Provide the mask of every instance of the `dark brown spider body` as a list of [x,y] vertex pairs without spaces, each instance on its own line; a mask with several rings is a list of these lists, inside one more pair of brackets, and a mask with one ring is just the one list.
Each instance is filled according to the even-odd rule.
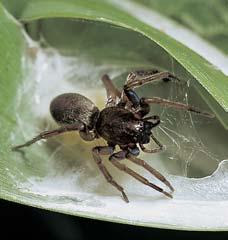
[[104,138],[107,142],[112,143],[116,145],[124,145],[132,143],[139,143],[144,144],[150,141],[151,130],[154,125],[150,122],[141,120],[135,117],[133,113],[126,109],[121,107],[116,106],[114,107],[110,107],[106,108],[101,111],[96,125],[96,129],[99,135]]
[[[106,89],[108,100],[104,109],[100,112],[91,100],[77,93],[68,93],[57,96],[50,104],[50,111],[53,118],[60,126],[56,129],[42,132],[31,140],[21,145],[17,145],[11,149],[16,150],[29,146],[42,139],[46,139],[70,131],[79,131],[80,137],[87,141],[90,141],[95,139],[101,137],[107,141],[107,146],[97,146],[92,149],[92,155],[100,170],[108,182],[121,192],[124,200],[129,202],[123,188],[113,178],[103,163],[101,155],[109,155],[109,161],[118,169],[125,172],[133,177],[140,182],[162,193],[172,199],[172,195],[158,186],[150,182],[145,178],[122,163],[121,160],[126,159],[142,167],[153,175],[162,182],[173,192],[174,188],[161,174],[140,158],[135,157],[140,153],[139,146],[142,151],[149,153],[155,153],[163,150],[163,145],[153,136],[152,129],[160,123],[159,117],[155,115],[145,117],[150,111],[150,104],[158,104],[179,109],[194,112],[209,117],[214,116],[209,113],[200,111],[200,110],[182,103],[174,102],[156,97],[148,98],[140,98],[133,89],[140,86],[151,82],[155,80],[165,80],[175,78],[172,74],[166,72],[150,71],[137,71],[129,74],[125,83],[123,90],[119,91],[113,84],[108,75],[103,75],[102,80]],[[147,144],[151,140],[159,147],[148,149],[142,144]],[[121,151],[115,152],[115,145],[119,145]]]

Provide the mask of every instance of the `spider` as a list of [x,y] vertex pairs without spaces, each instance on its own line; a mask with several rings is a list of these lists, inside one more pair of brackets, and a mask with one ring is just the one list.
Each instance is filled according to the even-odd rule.
[[[46,139],[70,131],[78,131],[81,138],[86,141],[91,141],[97,138],[102,138],[107,141],[107,146],[97,146],[92,149],[92,156],[108,183],[115,187],[122,195],[124,201],[128,203],[129,201],[123,187],[116,182],[103,163],[101,155],[109,155],[109,160],[116,168],[127,173],[140,182],[160,192],[171,199],[174,189],[168,180],[160,173],[143,160],[137,157],[141,151],[148,153],[156,153],[163,150],[164,147],[153,134],[152,129],[160,124],[160,120],[159,116],[155,115],[146,116],[150,113],[150,104],[158,104],[165,106],[197,113],[207,117],[214,117],[209,113],[179,102],[175,102],[157,97],[145,98],[140,98],[133,89],[157,80],[162,80],[167,81],[173,79],[177,79],[175,76],[168,72],[154,70],[146,71],[142,70],[129,73],[123,88],[120,92],[116,87],[106,73],[102,78],[106,90],[107,96],[107,100],[105,108],[100,111],[91,100],[77,93],[68,93],[62,94],[53,99],[50,105],[50,113],[59,126],[57,129],[42,132],[31,140],[21,145],[14,146],[11,150],[17,150],[24,147],[27,147],[42,139]],[[152,183],[120,161],[126,159],[142,167],[149,172],[168,187],[170,191],[168,192],[164,190],[160,187]],[[158,147],[150,149],[146,148],[143,144],[148,144],[152,140]],[[120,151],[115,152],[116,145],[120,147]]]

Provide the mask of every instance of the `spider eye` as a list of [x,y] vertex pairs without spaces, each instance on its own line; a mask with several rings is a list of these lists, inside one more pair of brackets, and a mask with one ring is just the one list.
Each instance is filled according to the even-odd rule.
[[142,132],[144,129],[144,123],[142,122],[138,122],[135,126],[136,131]]

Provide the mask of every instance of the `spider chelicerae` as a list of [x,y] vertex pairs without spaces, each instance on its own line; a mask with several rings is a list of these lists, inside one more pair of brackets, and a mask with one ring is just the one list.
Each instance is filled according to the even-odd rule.
[[[80,137],[86,141],[91,141],[98,138],[102,138],[107,141],[107,146],[97,146],[92,149],[92,155],[100,170],[108,182],[121,192],[123,198],[127,203],[129,201],[123,187],[119,185],[111,175],[105,166],[101,157],[103,155],[109,155],[109,161],[118,169],[125,172],[144,184],[162,193],[171,199],[174,189],[168,180],[160,173],[143,160],[138,157],[140,150],[147,153],[156,153],[164,149],[163,145],[157,139],[153,134],[152,129],[161,123],[158,115],[148,115],[150,112],[150,104],[159,104],[164,106],[197,113],[206,117],[214,117],[211,113],[206,112],[185,104],[156,97],[139,97],[133,89],[149,83],[153,81],[160,80],[168,81],[177,78],[169,72],[165,72],[154,70],[146,71],[142,70],[129,73],[124,86],[121,91],[116,88],[106,73],[102,78],[107,94],[107,100],[105,108],[100,111],[91,100],[77,93],[68,93],[62,94],[53,99],[50,105],[50,112],[53,118],[60,127],[56,129],[42,132],[31,140],[21,145],[14,146],[11,150],[17,150],[21,148],[26,147],[42,139],[46,139],[70,131],[79,131]],[[167,186],[171,192],[165,191],[160,187],[152,183],[142,176],[121,162],[122,159],[127,159],[148,171]],[[148,149],[144,145],[149,143],[152,139],[157,146],[156,148]],[[120,147],[120,151],[115,152],[116,145]]]

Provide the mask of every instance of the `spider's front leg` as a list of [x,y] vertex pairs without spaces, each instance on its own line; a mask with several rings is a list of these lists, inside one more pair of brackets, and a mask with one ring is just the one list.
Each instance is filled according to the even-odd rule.
[[135,91],[131,89],[127,89],[129,88],[125,85],[124,88],[124,92],[127,97],[131,102],[133,106],[137,111],[136,110],[136,115],[139,115],[141,118],[150,112],[150,104],[158,104],[164,106],[186,111],[192,112],[209,118],[213,118],[214,116],[213,114],[206,111],[201,110],[197,108],[183,103],[171,101],[172,100],[163,99],[158,97],[144,98],[139,98]]
[[134,71],[136,72],[131,72],[128,74],[124,88],[130,90],[128,89],[133,89],[149,83],[153,81],[160,80],[169,80],[173,79],[180,80],[172,74],[168,72],[164,71],[163,72],[155,71]]
[[127,89],[124,85],[124,94],[128,99],[128,101],[130,101],[132,105],[133,109],[130,109],[134,111],[136,117],[140,119],[141,119],[150,112],[150,107],[148,103],[142,102],[141,103],[141,98],[139,98],[139,97],[134,90],[130,89]]
[[122,93],[122,102],[126,102],[126,96],[130,102],[131,102],[134,109],[136,109],[136,117],[137,115],[140,119],[141,118],[146,115],[150,112],[150,107],[148,103],[143,102],[139,101],[141,100],[133,89],[135,88],[151,82],[155,80],[167,79],[171,78],[172,75],[173,79],[175,77],[168,72],[157,72],[151,71],[147,72],[143,71],[137,71],[135,72],[131,72],[127,77],[127,79],[123,89],[124,93],[123,95]]
[[141,104],[157,104],[168,107],[180,110],[182,110],[195,113],[209,118],[214,118],[214,114],[210,113],[206,111],[201,110],[197,108],[183,103],[170,101],[171,100],[164,99],[157,97],[153,97],[149,98],[140,98]]

